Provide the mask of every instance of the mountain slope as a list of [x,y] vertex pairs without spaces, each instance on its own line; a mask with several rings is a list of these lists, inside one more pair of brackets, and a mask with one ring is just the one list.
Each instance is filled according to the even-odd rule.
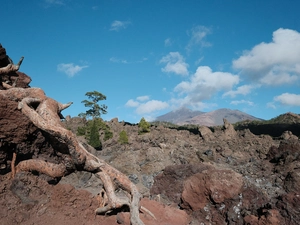
[[194,111],[184,107],[182,107],[178,109],[165,114],[160,116],[156,118],[156,121],[170,122],[174,124],[178,124],[182,122],[190,119],[196,116],[203,114],[205,112],[198,111]]
[[246,113],[242,112],[238,110],[233,110],[224,108],[209,112],[206,113],[198,111],[193,111],[189,109],[185,108],[181,108],[181,109],[165,114],[161,116],[157,117],[157,121],[164,121],[169,122],[180,125],[189,124],[201,125],[208,126],[213,126],[222,125],[223,123],[223,118],[227,119],[230,123],[235,123],[240,121],[249,120],[262,120]]

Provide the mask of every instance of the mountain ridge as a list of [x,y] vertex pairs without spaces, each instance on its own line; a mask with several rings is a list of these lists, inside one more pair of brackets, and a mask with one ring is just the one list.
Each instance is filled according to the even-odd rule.
[[213,126],[223,125],[223,119],[225,118],[228,122],[232,123],[241,122],[239,121],[251,120],[249,121],[255,120],[262,121],[263,119],[258,118],[251,115],[238,110],[234,110],[226,108],[223,108],[208,112],[194,111],[185,107],[183,107],[178,109],[162,115],[157,117],[155,121],[159,121],[170,122],[179,125],[192,124],[194,125]]

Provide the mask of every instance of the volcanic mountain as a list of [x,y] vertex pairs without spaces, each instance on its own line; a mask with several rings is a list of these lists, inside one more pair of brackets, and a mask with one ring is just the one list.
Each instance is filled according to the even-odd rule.
[[234,123],[246,120],[257,120],[261,121],[262,119],[253,116],[238,110],[233,110],[224,108],[209,112],[194,111],[184,107],[177,110],[172,111],[166,114],[160,116],[156,118],[156,121],[170,122],[178,125],[191,124],[209,126],[215,126],[223,124],[223,118],[227,119],[227,122]]

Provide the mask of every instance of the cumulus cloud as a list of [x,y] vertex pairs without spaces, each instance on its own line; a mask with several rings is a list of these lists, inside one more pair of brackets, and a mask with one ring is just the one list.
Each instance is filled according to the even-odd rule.
[[185,61],[182,55],[178,52],[170,52],[169,54],[163,57],[160,61],[160,63],[165,63],[166,65],[163,69],[162,67],[162,71],[168,73],[174,73],[180,75],[184,75],[182,76],[188,75],[188,65]]
[[138,107],[140,103],[132,99],[131,99],[127,101],[125,105],[127,107]]
[[274,97],[274,100],[284,105],[293,106],[300,106],[300,95],[288,93],[284,93],[282,94]]
[[145,101],[149,100],[150,98],[150,97],[146,95],[147,96],[141,96],[137,97],[137,100],[142,102]]
[[131,23],[130,21],[122,21],[116,20],[112,22],[110,29],[112,31],[118,31],[122,29],[126,29]]
[[238,95],[246,95],[250,93],[253,88],[256,88],[252,85],[241,85],[243,86],[239,86],[236,90],[231,90],[229,91],[224,93],[223,96],[224,97],[230,96],[232,98],[236,97]]
[[192,48],[196,45],[200,46],[201,47],[210,47],[212,44],[206,41],[205,42],[205,37],[209,34],[211,33],[211,29],[204,26],[194,26],[189,32],[188,30],[188,35],[191,37],[187,46],[186,45],[186,50],[191,51]]
[[[169,106],[170,105],[166,102],[161,101],[157,100],[148,100],[151,98],[148,96],[140,96],[136,98],[136,100],[131,99],[126,102],[125,106],[130,107],[136,108],[136,113],[140,115],[153,113],[153,112],[168,108]],[[148,116],[150,116],[149,114]]]
[[233,61],[233,67],[242,71],[242,75],[245,75],[251,79],[262,84],[269,85],[277,85],[293,83],[300,78],[300,34],[296,31],[288,29],[283,29],[281,28],[273,32],[273,38],[272,42],[268,43],[261,43],[255,46],[249,51],[244,52],[242,56],[237,59]]
[[207,66],[199,66],[195,74],[191,76],[189,81],[184,81],[178,84],[174,89],[174,91],[179,93],[180,95],[184,94],[188,96],[190,103],[194,103],[205,100],[209,99],[215,94],[220,91],[227,91],[231,90],[233,86],[239,83],[239,77],[230,73],[222,72],[212,72],[211,68]]
[[62,72],[66,74],[70,77],[72,77],[83,69],[89,67],[87,66],[83,66],[75,65],[72,63],[64,64],[66,63],[62,63],[57,65],[57,70],[60,72]]
[[167,108],[169,106],[168,103],[161,101],[155,100],[151,100],[144,103],[142,103],[138,106],[136,110],[137,114],[146,114],[151,113],[155,111],[161,110]]

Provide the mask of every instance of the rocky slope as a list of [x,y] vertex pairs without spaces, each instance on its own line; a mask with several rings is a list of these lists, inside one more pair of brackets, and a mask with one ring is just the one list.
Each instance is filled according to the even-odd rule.
[[[297,136],[288,131],[284,132],[281,137],[273,139],[270,135],[255,135],[247,129],[236,131],[231,124],[226,121],[222,127],[209,128],[204,126],[200,126],[197,134],[184,130],[169,129],[162,126],[152,126],[150,133],[138,136],[138,127],[115,119],[107,122],[114,134],[113,138],[103,143],[103,150],[93,153],[104,158],[111,164],[129,176],[132,181],[137,184],[144,196],[167,205],[176,206],[190,214],[190,224],[298,224],[299,218],[297,206],[300,202],[299,187],[300,144]],[[118,135],[121,130],[125,130],[129,137],[129,145],[119,145],[118,140]]]
[[[300,144],[298,138],[290,132],[286,132],[278,139],[273,139],[268,135],[255,135],[248,130],[235,131],[232,125],[225,120],[224,126],[211,129],[202,125],[196,134],[185,130],[170,129],[162,126],[152,126],[150,132],[142,135],[138,135],[138,126],[113,119],[107,123],[113,133],[113,138],[103,142],[103,151],[89,150],[94,154],[104,159],[127,175],[139,188],[145,199],[141,202],[146,208],[150,209],[156,218],[156,220],[142,213],[141,218],[149,224],[287,224],[298,224],[299,218],[298,206],[300,202],[300,178],[299,174],[300,162]],[[10,172],[11,148],[18,149],[18,159],[39,157],[52,161],[56,160],[52,146],[42,132],[36,129],[21,116],[17,110],[13,110],[16,106],[10,106],[8,101],[1,112],[1,145],[0,150],[1,156],[1,173],[0,202],[2,206],[0,218],[6,224],[50,224],[62,222],[66,224],[128,224],[128,212],[115,212],[107,217],[99,216],[95,217],[93,211],[99,203],[96,197],[103,185],[91,173],[76,171],[58,181],[41,174],[19,173],[15,179],[9,179]],[[67,127],[74,130],[83,123],[80,118],[68,118],[65,123]],[[129,144],[121,145],[118,141],[119,134],[123,129],[127,132],[129,139]],[[86,145],[83,138],[82,143]],[[14,126],[19,123],[19,127]]]

